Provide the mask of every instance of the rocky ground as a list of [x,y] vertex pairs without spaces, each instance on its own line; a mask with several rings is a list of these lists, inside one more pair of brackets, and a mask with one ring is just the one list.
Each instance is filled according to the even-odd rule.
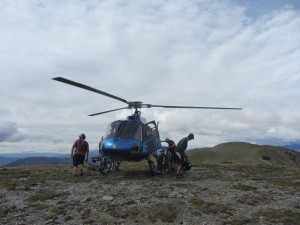
[[0,169],[0,207],[0,224],[71,224],[163,224],[230,224],[234,225],[245,224],[299,224],[300,218],[300,168],[286,167],[223,165],[199,165],[186,173],[184,178],[176,178],[170,174],[151,176],[147,169],[147,162],[122,164],[120,171],[103,176],[97,171],[86,170],[83,177],[73,177],[70,172],[71,166],[4,168]]

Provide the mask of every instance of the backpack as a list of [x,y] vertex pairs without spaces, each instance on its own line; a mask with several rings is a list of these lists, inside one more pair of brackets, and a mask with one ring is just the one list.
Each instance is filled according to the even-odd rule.
[[186,160],[183,165],[185,170],[187,171],[191,169],[192,167],[192,163],[190,161]]
[[82,152],[85,152],[87,148],[87,143],[84,139],[83,141],[79,140],[78,139],[77,147],[78,145],[78,150]]

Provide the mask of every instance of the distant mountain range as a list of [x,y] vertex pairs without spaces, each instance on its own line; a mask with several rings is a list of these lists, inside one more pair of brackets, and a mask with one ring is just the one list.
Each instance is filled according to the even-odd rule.
[[62,158],[54,157],[28,157],[26,158],[22,158],[11,162],[1,166],[4,167],[13,167],[22,166],[41,165],[51,165],[68,164],[72,165],[72,161],[70,157],[60,157]]
[[292,143],[294,144],[285,145],[281,146],[283,147],[298,151],[300,151],[300,144],[298,143]]
[[64,153],[60,153],[46,152],[20,152],[18,153],[0,153],[0,157],[13,158],[20,158],[37,157],[65,157],[69,154]]
[[[0,167],[14,167],[19,166],[40,165],[49,165],[68,164],[72,165],[72,159],[71,159],[69,154],[61,153],[12,153],[10,154],[0,154]],[[98,155],[98,150],[91,150],[89,154],[90,157]]]
[[[14,165],[14,162],[18,167],[17,163],[18,164],[22,165],[22,163],[30,165],[43,165],[43,163],[46,163],[48,157],[51,164],[52,163],[56,160],[53,161],[52,158],[66,158],[70,156],[64,153],[54,153],[42,152],[44,153],[36,152],[26,152],[24,153],[4,153],[0,154],[0,167],[7,166]],[[31,158],[35,158],[36,162],[37,163],[30,162]],[[59,159],[55,161],[60,161]]]
[[0,156],[0,167],[15,161],[19,159],[21,158],[13,157],[6,157]]

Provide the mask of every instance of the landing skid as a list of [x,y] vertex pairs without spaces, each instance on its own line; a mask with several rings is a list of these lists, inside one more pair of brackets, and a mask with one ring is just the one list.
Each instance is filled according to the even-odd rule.
[[164,174],[164,173],[156,169],[155,170],[154,162],[152,160],[148,160],[148,162],[150,173],[152,176],[157,175],[159,175]]
[[114,171],[118,171],[121,163],[121,161],[120,161],[115,158],[102,156],[97,156],[99,157],[93,157],[92,160],[93,164],[89,163],[86,163],[87,167],[92,170],[99,170],[99,172],[103,175],[107,175],[109,172]]
[[[116,159],[117,158],[109,157],[98,156],[96,157],[92,157],[92,162],[94,163],[90,163],[86,162],[85,164],[89,170],[97,170],[103,175],[107,175],[109,172],[114,171],[118,171],[121,163],[122,162]],[[152,160],[148,160],[149,169],[150,173],[152,176],[156,175],[160,175],[165,174],[165,171],[163,171],[159,170],[159,166],[158,168],[156,168],[154,163]]]

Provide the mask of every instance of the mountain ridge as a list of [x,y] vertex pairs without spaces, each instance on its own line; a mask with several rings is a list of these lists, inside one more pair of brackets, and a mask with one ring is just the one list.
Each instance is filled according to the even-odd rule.
[[295,151],[288,148],[281,147],[268,145],[260,145],[252,144],[244,142],[230,142],[226,143],[222,143],[210,148],[201,148],[188,152],[189,158],[194,159],[197,163],[204,164],[224,164],[228,163],[233,164],[258,165],[262,164],[266,165],[281,166],[295,166],[300,167],[300,152]]
[[71,164],[72,162],[70,158],[68,157],[47,157],[42,156],[38,157],[31,157],[19,159],[17,160],[4,165],[1,167],[11,167],[24,166],[43,165],[56,165],[67,164]]

